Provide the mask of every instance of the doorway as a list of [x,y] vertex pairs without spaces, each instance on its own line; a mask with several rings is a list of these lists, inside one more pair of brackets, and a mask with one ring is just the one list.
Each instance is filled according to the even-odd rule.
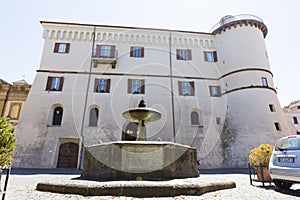
[[57,167],[58,168],[77,168],[78,155],[79,145],[75,143],[71,142],[67,142],[60,145],[59,152]]

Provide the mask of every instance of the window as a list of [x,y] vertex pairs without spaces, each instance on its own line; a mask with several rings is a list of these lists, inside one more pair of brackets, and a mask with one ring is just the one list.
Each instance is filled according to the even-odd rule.
[[273,104],[269,104],[269,108],[271,112],[275,112],[276,110],[275,111],[275,106]]
[[115,46],[113,45],[96,45],[96,57],[107,58],[115,58],[116,56],[115,50]]
[[144,57],[144,47],[130,47],[130,57]]
[[297,117],[293,117],[294,124],[298,124],[298,120]]
[[54,49],[54,53],[69,53],[70,45],[70,43],[55,43]]
[[179,90],[179,95],[188,96],[194,96],[194,82],[180,81],[178,82]]
[[191,50],[187,49],[176,49],[177,59],[178,60],[191,60],[192,56],[191,55]]
[[264,87],[268,87],[268,85],[267,78],[263,77],[262,78],[262,86]]
[[217,52],[215,51],[204,51],[204,55],[205,61],[210,62],[217,62]]
[[210,91],[210,95],[213,97],[220,97],[221,95],[221,90],[220,86],[209,86]]
[[46,88],[46,91],[62,91],[63,84],[64,78],[62,77],[48,77]]
[[199,116],[198,112],[194,111],[191,113],[191,124],[194,125],[199,125],[200,124],[199,121]]
[[280,122],[275,122],[274,125],[275,125],[275,129],[278,131],[281,131],[281,127],[279,123]]
[[216,124],[220,125],[221,123],[221,117],[216,117]]
[[61,125],[62,118],[63,112],[63,108],[61,107],[57,107],[54,109],[53,116],[52,125]]
[[11,102],[10,107],[9,113],[10,119],[14,120],[18,120],[20,114],[22,103],[12,103]]
[[145,92],[145,81],[140,79],[128,79],[128,93],[135,94],[144,94]]
[[98,108],[94,107],[90,110],[89,126],[97,127],[98,126],[99,110]]
[[94,92],[103,93],[110,93],[110,79],[95,79],[95,87]]

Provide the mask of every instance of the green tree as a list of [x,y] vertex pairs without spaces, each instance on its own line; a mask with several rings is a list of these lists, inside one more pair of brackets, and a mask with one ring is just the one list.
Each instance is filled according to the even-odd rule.
[[16,138],[13,133],[13,129],[9,127],[9,120],[3,117],[0,117],[0,166],[11,166],[13,158],[13,156],[12,158],[15,148],[14,142],[15,143],[16,142]]

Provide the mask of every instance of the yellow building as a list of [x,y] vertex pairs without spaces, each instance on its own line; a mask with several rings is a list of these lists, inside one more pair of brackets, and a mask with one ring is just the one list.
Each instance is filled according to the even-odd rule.
[[31,87],[25,80],[15,81],[12,85],[0,79],[0,109],[1,117],[5,117],[5,118],[9,119],[13,127],[13,128],[17,125],[19,118],[21,112],[26,99]]
[[142,98],[146,101],[147,106],[157,109],[162,113],[162,119],[147,126],[147,140],[156,140],[171,141],[196,147],[202,168],[234,167],[247,167],[249,150],[263,143],[273,144],[277,139],[290,133],[290,130],[278,100],[265,44],[267,33],[267,27],[260,18],[250,15],[239,15],[237,16],[226,16],[207,33],[164,29],[129,27],[42,21],[44,45],[40,66],[38,70],[18,125],[15,132],[17,137],[17,147],[13,166],[18,167],[52,168],[61,167],[78,167],[82,164],[83,148],[101,141],[104,142],[135,139],[136,125],[122,118],[122,112],[137,105]]
[[290,127],[291,133],[292,134],[300,134],[300,129],[299,125],[300,121],[300,100],[294,100],[296,101],[292,101],[289,105],[284,107],[283,109],[288,123]]

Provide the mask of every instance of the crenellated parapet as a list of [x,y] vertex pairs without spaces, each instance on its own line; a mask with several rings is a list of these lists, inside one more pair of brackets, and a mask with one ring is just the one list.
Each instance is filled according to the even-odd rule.
[[[167,46],[169,45],[169,39],[171,35],[171,42],[172,46],[175,46],[189,48],[195,48],[214,49],[215,45],[211,34],[206,33],[190,32],[182,32],[178,34],[178,31],[169,30],[165,29],[158,29],[159,31],[148,30],[147,28],[124,27],[116,26],[109,26],[109,30],[107,26],[99,25],[92,25],[67,23],[63,23],[41,22],[44,26],[43,38],[51,40],[79,41],[93,41],[95,38],[95,42],[102,42],[127,44],[144,45]],[[77,26],[81,26],[80,30]],[[95,37],[93,36],[95,31]]]

